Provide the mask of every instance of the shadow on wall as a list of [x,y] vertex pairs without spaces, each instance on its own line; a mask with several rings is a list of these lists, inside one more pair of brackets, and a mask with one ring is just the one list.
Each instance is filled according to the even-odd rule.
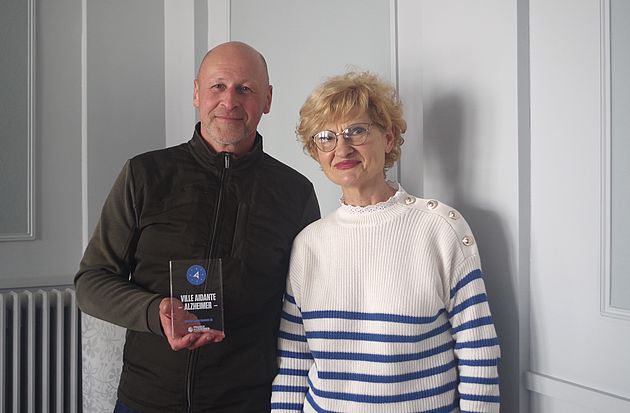
[[[472,180],[480,175],[480,170],[493,165],[482,165],[475,159],[483,159],[483,145],[475,134],[475,104],[460,94],[450,93],[424,102],[424,178],[438,183],[431,186],[438,189],[439,194],[424,194],[426,198],[434,196],[459,210],[467,220],[474,234],[481,257],[487,291],[494,321],[501,346],[502,358],[499,368],[501,387],[501,412],[519,412],[519,327],[515,275],[510,264],[515,247],[502,223],[507,220],[500,211],[482,209],[475,200],[485,195],[476,193],[474,198],[469,195],[474,191],[484,191],[478,180]],[[500,170],[481,173],[501,173]]]

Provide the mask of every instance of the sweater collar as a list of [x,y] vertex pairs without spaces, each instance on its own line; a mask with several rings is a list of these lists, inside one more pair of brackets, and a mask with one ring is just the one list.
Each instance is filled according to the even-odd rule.
[[[200,121],[195,126],[192,139],[189,142],[190,151],[195,160],[204,167],[215,171],[224,169],[224,153],[217,153],[211,149],[202,136],[200,130]],[[257,163],[262,157],[263,153],[262,136],[257,132],[252,150],[243,156],[239,157],[232,157],[230,165],[231,169],[236,170],[245,169]]]

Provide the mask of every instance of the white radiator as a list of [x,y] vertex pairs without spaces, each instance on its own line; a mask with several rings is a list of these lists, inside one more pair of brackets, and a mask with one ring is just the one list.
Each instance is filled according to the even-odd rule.
[[80,330],[79,316],[74,290],[68,289],[5,291],[0,293],[0,413],[49,413],[80,413]]

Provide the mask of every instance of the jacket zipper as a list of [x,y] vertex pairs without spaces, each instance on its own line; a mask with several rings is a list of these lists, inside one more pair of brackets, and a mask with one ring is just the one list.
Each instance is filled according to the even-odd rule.
[[[207,249],[207,260],[216,258],[216,238],[218,234],[218,226],[222,208],[224,187],[231,167],[232,154],[228,152],[222,152],[223,158],[223,168],[221,172],[220,180],[216,200],[216,206],[212,224],[212,230]],[[193,413],[193,395],[195,372],[198,356],[198,348],[189,352],[187,364],[186,383],[186,413]]]

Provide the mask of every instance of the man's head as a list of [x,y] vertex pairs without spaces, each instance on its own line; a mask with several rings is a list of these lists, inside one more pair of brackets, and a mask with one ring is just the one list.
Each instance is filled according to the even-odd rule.
[[256,130],[262,115],[269,112],[272,99],[272,88],[269,84],[269,80],[266,63],[262,55],[247,44],[239,42],[228,42],[215,47],[208,52],[201,63],[194,85],[193,105],[198,109],[201,123],[201,135],[215,152],[229,151],[239,156],[251,150],[256,134]]

